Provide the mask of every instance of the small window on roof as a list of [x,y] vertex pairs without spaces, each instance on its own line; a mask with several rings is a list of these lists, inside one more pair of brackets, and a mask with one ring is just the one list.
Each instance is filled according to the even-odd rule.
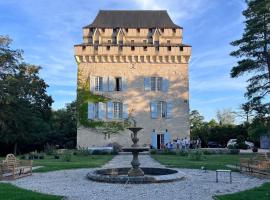
[[139,34],[140,32],[140,28],[138,28],[136,29]]
[[180,51],[183,51],[184,50],[183,46],[180,46]]
[[133,46],[131,46],[131,51],[134,51],[135,49],[135,47]]
[[86,46],[82,46],[82,47],[83,52],[86,48]]
[[144,46],[143,49],[145,51],[147,51],[147,46]]
[[106,46],[107,51],[109,51],[110,50],[110,46]]
[[171,51],[171,46],[168,46],[167,49],[169,51]]
[[172,29],[173,33],[176,33],[176,29],[174,28]]

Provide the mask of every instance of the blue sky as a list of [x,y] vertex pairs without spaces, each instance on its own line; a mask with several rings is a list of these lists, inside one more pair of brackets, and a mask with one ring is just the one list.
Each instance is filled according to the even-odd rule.
[[67,104],[76,98],[76,78],[77,68],[73,53],[73,45],[82,42],[82,27],[90,23],[100,9],[135,9],[168,10],[169,14],[175,23],[184,28],[184,43],[192,45],[192,56],[190,64],[190,109],[197,109],[205,116],[206,120],[215,118],[217,109],[230,108],[237,111],[241,103],[245,102],[244,95],[246,83],[244,79],[231,79],[229,74],[232,67],[236,63],[236,59],[228,55],[234,49],[229,43],[234,40],[240,38],[244,28],[243,21],[242,11],[246,6],[243,0],[130,0],[35,0],[0,0],[0,35],[8,35],[13,39],[13,43],[12,47],[24,50],[24,57],[26,62],[42,66],[41,76],[49,85],[48,92],[54,99],[53,109],[63,108]]

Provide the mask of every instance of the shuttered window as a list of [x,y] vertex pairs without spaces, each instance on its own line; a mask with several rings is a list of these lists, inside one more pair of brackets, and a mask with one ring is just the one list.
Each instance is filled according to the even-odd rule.
[[103,91],[103,77],[95,77],[95,91]]
[[113,113],[114,119],[122,119],[123,113],[123,104],[120,102],[114,102],[113,104],[114,108]]
[[[164,79],[161,77],[151,77],[150,79],[151,83],[150,81],[151,87],[151,91],[164,91],[164,89],[166,89],[163,82],[164,82]],[[167,81],[166,84],[168,83]]]
[[155,119],[156,118],[171,118],[172,116],[173,103],[171,101],[165,102],[167,101],[153,101],[150,103],[151,117],[151,118]]

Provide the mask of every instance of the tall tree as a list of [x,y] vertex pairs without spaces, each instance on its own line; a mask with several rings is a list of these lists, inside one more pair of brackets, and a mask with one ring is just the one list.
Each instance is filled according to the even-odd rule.
[[241,59],[238,62],[237,66],[233,67],[231,71],[231,77],[235,78],[241,76],[245,75],[249,75],[247,90],[246,94],[245,94],[255,111],[259,112],[263,110],[268,112],[269,115],[270,111],[270,105],[269,101],[270,89],[270,0],[246,0],[247,5],[247,9],[243,11],[243,15],[244,15],[246,19],[245,24],[245,29],[241,39],[231,42],[232,45],[239,48],[231,53],[231,55]]
[[222,110],[218,110],[216,116],[217,114],[217,118],[221,126],[222,125],[230,125],[234,124],[235,119],[235,115],[234,112],[229,109],[224,109]]
[[50,129],[49,122],[51,114],[51,105],[53,101],[51,97],[46,94],[46,90],[48,86],[38,75],[41,68],[40,67],[24,63],[22,59],[22,51],[16,50],[12,50],[10,47],[11,40],[7,37],[0,36],[0,93],[0,141],[14,146],[14,153],[16,154],[18,145],[23,144],[40,144],[45,140],[46,136]]
[[200,114],[198,110],[192,110],[190,113],[190,125],[191,129],[198,127],[202,125],[203,125],[204,117],[201,115]]

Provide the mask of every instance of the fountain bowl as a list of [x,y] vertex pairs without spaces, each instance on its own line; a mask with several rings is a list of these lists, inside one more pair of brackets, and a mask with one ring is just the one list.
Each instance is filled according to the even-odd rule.
[[183,172],[179,171],[176,169],[162,168],[158,168],[142,167],[143,168],[139,168],[144,172],[144,176],[131,177],[127,175],[130,168],[113,168],[94,170],[90,172],[87,174],[87,178],[93,181],[110,183],[131,184],[141,184],[158,183],[162,183],[178,181],[183,180],[185,179],[185,175]]

